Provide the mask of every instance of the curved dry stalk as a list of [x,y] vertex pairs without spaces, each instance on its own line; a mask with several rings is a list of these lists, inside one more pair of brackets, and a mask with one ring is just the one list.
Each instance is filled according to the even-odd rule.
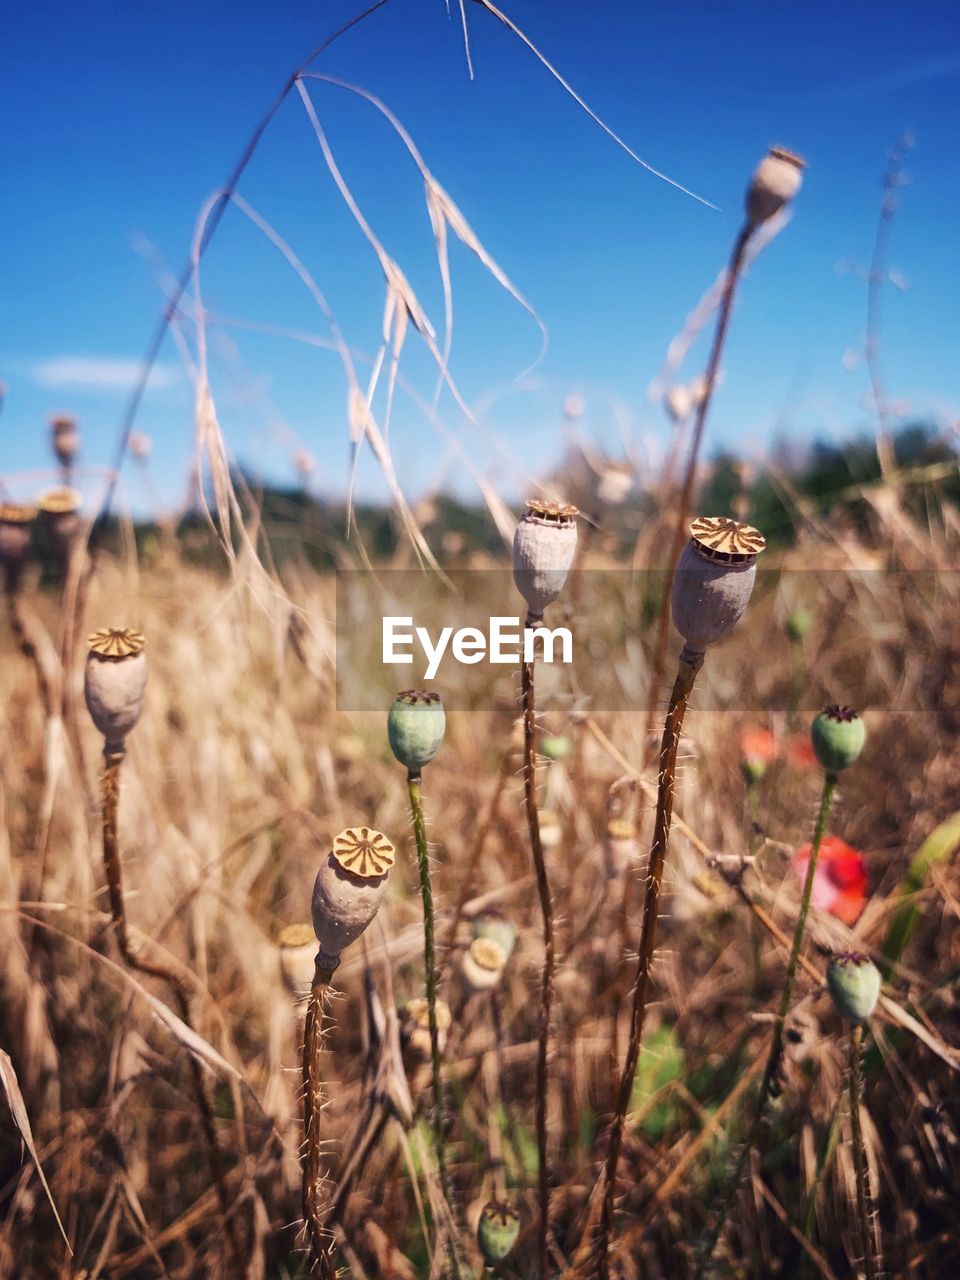
[[861,1072],[862,1024],[857,1023],[853,1026],[850,1041],[850,1103],[858,1217],[866,1276],[866,1280],[875,1280],[876,1274],[868,1212],[869,1194],[868,1170],[862,1129],[860,1109],[861,1097]]
[[320,1119],[324,1104],[324,1099],[319,1060],[323,1045],[325,1008],[329,993],[332,971],[316,967],[305,1022],[302,1066],[304,1147],[302,1193],[303,1216],[315,1261],[319,1266],[323,1280],[336,1280],[336,1272],[331,1261],[327,1236],[323,1224]]
[[[167,967],[141,958],[131,949],[127,925],[118,834],[120,771],[125,751],[105,753],[102,799],[102,832],[104,861],[112,923],[121,957],[130,968],[163,981],[170,987],[176,1001],[180,1018],[190,1031],[195,1031],[191,1019],[188,994],[179,976]],[[201,1067],[191,1052],[187,1054],[192,1082],[227,1240],[227,1244],[235,1274],[240,1278],[247,1274],[233,1212],[234,1201],[227,1184],[222,1152],[216,1131],[213,1108],[207,1090]]]
[[707,417],[718,374],[736,291],[742,272],[751,229],[746,223],[736,238],[724,282],[717,321],[704,378],[704,391],[699,400],[681,493],[675,507],[676,515],[667,566],[667,576],[661,601],[659,623],[651,674],[647,713],[647,725],[653,725],[666,653],[670,621],[670,601],[677,564],[687,536],[687,526],[692,503],[699,456]]
[[[542,919],[544,954],[541,983],[536,1074],[536,1131],[538,1154],[538,1194],[539,1202],[538,1247],[541,1280],[548,1280],[549,1170],[547,1157],[548,1051],[555,962],[553,906],[541,837],[536,792],[536,742],[535,663],[521,662],[521,687],[523,730],[523,772],[525,805]],[[537,625],[539,620],[527,614],[525,629]]]
[[617,1172],[625,1123],[638,1063],[656,939],[663,872],[668,846],[675,788],[677,750],[688,700],[704,658],[704,653],[689,650],[683,646],[661,738],[659,765],[659,780],[654,835],[648,861],[637,974],[634,989],[629,1042],[620,1084],[617,1107],[610,1133],[608,1153],[603,1176],[604,1189],[597,1246],[598,1275],[604,1280],[609,1277],[609,1242],[616,1191]]

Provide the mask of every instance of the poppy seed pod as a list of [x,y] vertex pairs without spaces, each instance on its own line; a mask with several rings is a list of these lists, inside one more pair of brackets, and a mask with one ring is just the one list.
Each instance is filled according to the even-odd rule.
[[496,907],[485,910],[473,923],[473,935],[475,939],[480,938],[492,939],[498,945],[508,960],[514,949],[517,935],[516,926]]
[[786,621],[786,628],[789,639],[795,644],[799,644],[809,632],[813,623],[813,616],[805,607],[799,606],[790,613]]
[[281,973],[288,990],[298,999],[305,998],[311,992],[317,946],[314,931],[311,925],[306,923],[298,923],[284,927],[277,938]]
[[502,976],[507,959],[507,955],[497,941],[489,937],[476,937],[463,957],[462,964],[462,972],[466,985],[475,993],[489,990],[496,986]]
[[577,542],[576,516],[580,513],[576,507],[531,499],[526,502],[527,510],[515,532],[513,547],[514,582],[527,604],[530,618],[536,620],[541,618],[546,607],[559,596],[574,558]]
[[102,628],[90,636],[84,688],[86,705],[95,725],[104,738],[106,754],[123,753],[125,738],[136,726],[142,712],[147,674],[144,637],[140,632],[130,629]]
[[43,524],[56,548],[61,554],[65,554],[70,548],[80,528],[82,496],[77,490],[64,486],[47,492],[40,498],[39,505]]
[[545,850],[558,848],[562,841],[563,833],[561,822],[557,814],[551,810],[543,809],[538,811],[538,820],[540,832],[541,844]]
[[828,774],[836,774],[856,761],[864,746],[866,734],[864,722],[857,711],[847,706],[832,705],[826,708],[815,717],[811,726],[811,739],[814,751],[820,764]]
[[757,555],[765,548],[765,539],[756,529],[727,517],[697,517],[690,526],[691,537],[678,562],[672,589],[671,605],[674,624],[684,639],[688,651],[702,654],[708,646],[722,639],[736,627],[748,604],[755,580]]
[[71,416],[63,415],[52,418],[50,422],[53,449],[56,457],[63,467],[69,468],[73,462],[79,450],[80,437],[77,420]]
[[490,1266],[494,1266],[505,1260],[511,1252],[519,1234],[520,1220],[518,1213],[509,1206],[500,1202],[490,1201],[484,1206],[479,1219],[477,1231],[477,1242],[485,1263]]
[[694,405],[690,390],[685,384],[674,384],[666,393],[664,399],[664,406],[668,415],[675,424],[680,424],[688,418]]
[[872,1016],[880,994],[881,977],[879,970],[867,956],[856,953],[846,953],[833,958],[827,970],[827,983],[836,1008],[842,1016],[855,1023],[862,1024]]
[[771,147],[753,174],[746,196],[746,210],[749,227],[755,228],[775,215],[792,200],[799,190],[802,183],[805,160],[785,148]]
[[[400,1011],[400,1027],[403,1044],[411,1057],[422,1063],[430,1062],[432,1055],[432,1049],[429,1025],[429,1006],[425,997],[415,997],[407,1002]],[[452,1016],[449,1006],[442,1000],[438,999],[435,1006],[438,1034],[438,1049],[443,1054],[452,1020]]]
[[0,504],[0,562],[5,572],[8,587],[13,588],[29,553],[31,540],[31,527],[37,511],[32,507],[11,503]]
[[385,894],[388,873],[396,858],[396,848],[384,834],[366,826],[347,828],[335,837],[332,848],[317,874],[312,895],[312,918],[314,931],[320,948],[316,961],[318,968],[333,970],[338,966],[342,950],[362,934],[375,916]]
[[397,694],[388,714],[388,735],[391,748],[397,760],[413,774],[419,774],[422,767],[433,759],[442,742],[445,730],[445,713],[440,695],[432,691],[408,690]]
[[571,748],[570,739],[562,735],[545,735],[540,739],[539,748],[540,754],[552,762],[559,762],[569,755]]
[[610,506],[617,506],[625,500],[633,486],[634,476],[632,468],[627,463],[610,462],[604,468],[600,476],[597,488],[597,498],[603,504]]

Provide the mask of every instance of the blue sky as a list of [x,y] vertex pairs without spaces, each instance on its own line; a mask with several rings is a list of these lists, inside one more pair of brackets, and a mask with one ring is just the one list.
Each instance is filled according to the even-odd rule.
[[[960,272],[960,20],[952,3],[846,5],[584,4],[570,0],[503,0],[503,6],[591,105],[642,157],[720,207],[710,210],[645,172],[595,126],[521,44],[476,4],[467,5],[476,80],[468,79],[457,10],[449,21],[442,0],[394,0],[329,51],[318,67],[378,94],[408,127],[429,167],[550,331],[550,349],[528,387],[509,386],[539,351],[537,328],[459,245],[451,249],[456,317],[451,371],[471,404],[503,391],[483,417],[517,467],[469,429],[446,395],[440,410],[478,468],[511,496],[524,490],[523,471],[543,472],[564,445],[559,406],[570,391],[586,397],[585,430],[613,451],[626,428],[641,448],[665,439],[664,414],[646,395],[670,340],[726,258],[750,172],[770,141],[800,150],[811,166],[792,221],[751,270],[738,305],[708,442],[762,453],[778,420],[787,439],[842,438],[867,425],[865,369],[844,370],[843,355],[863,342],[865,283],[844,265],[868,262],[887,153],[904,125],[916,135],[890,257],[910,286],[886,296],[883,337],[889,394],[915,414],[958,416],[956,301]],[[1,105],[0,375],[8,389],[0,426],[0,471],[5,475],[46,465],[46,417],[65,408],[81,417],[87,464],[108,462],[131,374],[161,311],[163,272],[181,268],[201,205],[227,174],[259,116],[295,63],[358,6],[341,3],[69,4],[19,6],[5,26]],[[343,372],[335,355],[258,328],[327,334],[322,315],[286,263],[237,210],[228,212],[202,273],[207,310],[254,327],[210,326],[212,381],[229,448],[254,471],[286,480],[298,446],[315,454],[322,491],[343,492],[349,469]],[[324,291],[350,346],[372,355],[381,339],[383,273],[334,188],[299,98],[292,95],[271,127],[239,189],[291,244]],[[339,88],[313,83],[309,92],[338,162],[366,217],[442,332],[443,304],[422,184],[404,149],[372,106]],[[174,344],[168,342],[137,425],[152,438],[154,478],[167,501],[181,494],[194,434],[191,393]],[[401,480],[413,493],[443,478],[469,492],[462,466],[417,407],[399,396],[389,436]],[[407,337],[401,368],[429,402],[434,378],[415,336]],[[382,493],[375,462],[361,462],[360,492]],[[132,471],[129,498],[142,506],[147,490]],[[692,377],[705,359],[701,341],[683,371]]]

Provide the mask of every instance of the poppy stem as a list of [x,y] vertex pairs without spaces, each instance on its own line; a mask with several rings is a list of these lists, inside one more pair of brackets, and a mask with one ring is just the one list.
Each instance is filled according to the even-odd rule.
[[860,1112],[861,1080],[862,1023],[856,1023],[852,1028],[850,1044],[850,1100],[853,1147],[856,1181],[857,1208],[860,1228],[866,1280],[875,1280],[876,1272],[873,1256],[868,1207],[869,1183]]
[[781,1061],[785,1021],[789,1011],[810,905],[818,858],[837,784],[837,774],[827,772],[825,777],[797,919],[777,1018],[757,1101],[756,1110],[747,1140],[741,1152],[733,1179],[724,1198],[697,1269],[695,1280],[701,1280],[706,1273],[733,1198],[743,1177],[750,1154],[758,1140],[761,1126]]

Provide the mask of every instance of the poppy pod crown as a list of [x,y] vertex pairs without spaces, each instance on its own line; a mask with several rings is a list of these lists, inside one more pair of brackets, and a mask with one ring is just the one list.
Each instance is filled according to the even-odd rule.
[[866,733],[864,722],[857,711],[850,706],[830,705],[815,717],[811,726],[811,740],[814,751],[820,764],[828,774],[836,774],[853,764],[861,753],[865,743]]
[[576,518],[580,513],[575,506],[531,499],[526,504],[527,509],[515,532],[513,548],[514,582],[527,604],[531,617],[540,619],[547,605],[556,600],[562,590],[576,552],[577,538]]
[[679,560],[674,578],[671,605],[674,623],[685,641],[687,650],[701,653],[732,631],[745,611],[754,585],[757,557],[765,547],[765,539],[756,529],[728,517],[708,517],[700,516],[690,524],[690,538]]
[[774,216],[794,198],[801,187],[806,163],[799,155],[785,148],[777,146],[770,148],[752,176],[746,198],[747,223],[753,228]]
[[486,1204],[481,1212],[477,1232],[477,1241],[485,1263],[493,1267],[505,1260],[513,1248],[519,1234],[520,1220],[518,1213],[508,1205],[499,1202],[491,1201]]
[[110,754],[123,751],[125,738],[137,724],[142,713],[147,674],[144,634],[131,628],[101,628],[88,637],[89,650],[86,664],[84,688],[86,704],[92,719],[105,740],[105,753]]
[[377,913],[386,890],[387,874],[397,858],[394,844],[382,833],[366,825],[343,830],[335,837],[331,850],[317,873],[312,896],[312,918],[315,935],[319,944],[318,967],[333,970],[339,965],[341,951],[362,934]]

